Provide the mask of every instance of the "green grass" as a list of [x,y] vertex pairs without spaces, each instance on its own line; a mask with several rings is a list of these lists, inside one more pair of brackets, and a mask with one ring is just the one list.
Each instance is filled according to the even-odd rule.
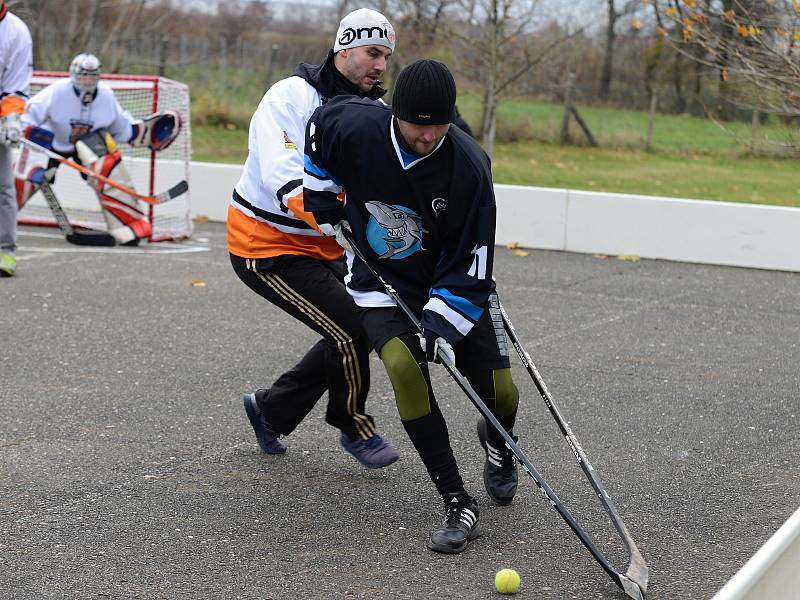
[[[516,139],[521,141],[496,143],[493,161],[494,179],[498,183],[754,203],[800,207],[800,164],[797,160],[749,157],[734,137],[709,120],[683,116],[657,115],[654,125],[654,148],[649,153],[643,150],[647,126],[647,113],[588,107],[579,109],[601,145],[596,148],[585,146],[562,146],[556,143],[563,107],[553,104],[510,99],[502,102],[499,112],[498,139]],[[247,132],[241,118],[226,127],[193,125],[193,158],[200,161],[243,163],[247,153]],[[477,124],[480,108],[479,99],[471,94],[459,97],[459,109],[471,124]],[[725,124],[743,139],[750,140],[750,126],[745,123]],[[768,124],[761,131],[775,140],[786,136],[785,130]],[[572,129],[574,138],[580,143],[580,132]]]
[[[721,154],[733,156],[741,155],[744,151],[742,144],[751,141],[751,124],[741,122],[718,124],[710,120],[689,116],[657,114],[654,119],[653,145],[655,150],[667,152]],[[554,143],[558,141],[564,107],[557,104],[515,99],[503,99],[498,110],[498,131],[501,138],[509,136],[512,130],[521,135],[518,130],[522,129],[530,140]],[[647,132],[648,116],[646,112],[597,107],[579,106],[579,111],[601,146],[628,149],[643,149]],[[471,124],[477,124],[480,117],[480,98],[467,93],[458,98],[459,108]],[[775,140],[786,140],[788,132],[784,127],[767,124],[761,128],[761,134]],[[576,144],[585,145],[586,141],[577,125],[572,120],[570,130],[571,135]],[[800,138],[800,132],[795,132],[795,139]]]
[[192,124],[192,160],[207,162],[236,163],[243,164],[247,156],[248,136],[247,129],[239,127],[232,129],[220,126],[200,125]]
[[730,201],[789,206],[800,206],[800,166],[797,162],[783,159],[733,158],[710,155],[631,151],[599,148],[581,148],[532,142],[500,145],[496,148],[493,164],[495,182],[512,184],[699,199]]

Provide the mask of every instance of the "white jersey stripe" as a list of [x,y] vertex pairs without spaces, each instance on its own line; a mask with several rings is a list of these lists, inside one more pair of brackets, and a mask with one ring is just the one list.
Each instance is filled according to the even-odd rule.
[[439,314],[443,317],[465,337],[472,328],[474,323],[466,319],[459,313],[448,306],[445,302],[438,298],[431,298],[423,308],[423,310],[429,310]]

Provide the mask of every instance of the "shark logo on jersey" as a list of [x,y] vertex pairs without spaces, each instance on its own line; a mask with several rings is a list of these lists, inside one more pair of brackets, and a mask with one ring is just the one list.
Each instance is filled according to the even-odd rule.
[[421,242],[423,230],[421,224],[421,218],[409,208],[396,205],[391,205],[376,201],[371,201],[364,204],[371,216],[367,224],[366,234],[369,243],[380,259],[403,259],[422,249]]

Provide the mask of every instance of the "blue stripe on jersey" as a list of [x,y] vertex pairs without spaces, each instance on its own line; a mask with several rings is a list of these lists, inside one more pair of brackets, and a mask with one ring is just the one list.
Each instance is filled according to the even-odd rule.
[[416,161],[421,158],[420,155],[404,150],[398,143],[398,148],[401,154],[402,159],[404,167],[408,167],[412,163]]
[[476,323],[483,313],[483,308],[476,305],[461,297],[455,295],[445,288],[433,288],[430,293],[431,296],[438,296],[449,305],[468,317]]
[[339,185],[339,183],[330,173],[318,166],[313,163],[308,155],[304,155],[304,170],[318,179],[323,180],[330,180]]

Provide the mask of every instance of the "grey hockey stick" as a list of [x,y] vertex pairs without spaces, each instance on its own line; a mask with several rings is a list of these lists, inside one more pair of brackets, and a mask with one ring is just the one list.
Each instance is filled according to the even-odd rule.
[[625,574],[628,578],[639,586],[642,591],[646,591],[649,577],[649,570],[640,552],[598,474],[590,463],[588,458],[564,417],[555,403],[545,383],[528,353],[523,346],[507,313],[498,298],[497,304],[503,319],[505,329],[511,340],[522,362],[532,379],[546,406],[556,422],[586,476],[619,534],[629,554],[629,564]]
[[[471,385],[444,353],[437,349],[439,361],[472,403],[501,436],[508,447],[551,505],[569,526],[611,579],[630,597],[639,600],[643,600],[647,585],[648,573],[647,568],[636,548],[636,554],[640,561],[633,569],[633,556],[629,567],[625,574],[619,572],[599,549],[586,531],[577,521],[552,489],[542,477],[523,451],[506,431],[474,390]],[[371,265],[355,242],[349,229],[343,225],[341,229],[354,254],[362,261],[373,276],[377,279],[400,309],[404,312],[421,335],[422,329],[420,321],[396,291]]]
[[68,242],[76,245],[99,246],[109,247],[116,244],[115,238],[110,234],[106,232],[81,230],[76,230],[69,221],[62,207],[49,183],[45,182],[39,186],[44,196],[48,206],[55,218],[59,228]]

